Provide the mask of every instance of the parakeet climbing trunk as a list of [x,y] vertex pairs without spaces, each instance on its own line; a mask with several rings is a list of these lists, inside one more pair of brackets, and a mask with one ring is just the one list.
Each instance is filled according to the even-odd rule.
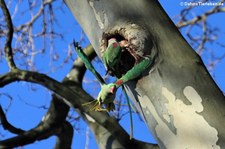
[[126,86],[127,91],[137,107],[143,115],[146,123],[161,148],[173,149],[192,148],[223,148],[225,145],[225,107],[225,97],[210,76],[200,58],[185,40],[160,5],[158,1],[154,0],[114,0],[110,1],[102,0],[65,0],[68,6],[88,37],[100,58],[106,47],[108,39],[112,37],[120,40],[127,40],[131,47],[127,55],[123,55],[122,60],[128,60],[123,62],[125,67],[129,67],[139,61],[138,58],[147,56],[152,58],[152,64],[150,68],[143,73],[141,77],[129,82]]

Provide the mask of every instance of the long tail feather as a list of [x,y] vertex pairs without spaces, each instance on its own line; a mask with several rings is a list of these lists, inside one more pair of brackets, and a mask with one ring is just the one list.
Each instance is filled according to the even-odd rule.
[[125,89],[124,85],[122,85],[122,89],[125,95],[128,105],[130,118],[130,139],[134,138],[133,137],[133,119],[132,115],[131,104],[128,96]]
[[104,80],[103,79],[100,75],[95,69],[85,53],[84,53],[82,49],[81,51],[81,47],[79,47],[77,43],[74,41],[74,45],[75,49],[76,50],[78,55],[81,59],[85,65],[86,68],[92,72],[97,79],[101,85],[105,84]]

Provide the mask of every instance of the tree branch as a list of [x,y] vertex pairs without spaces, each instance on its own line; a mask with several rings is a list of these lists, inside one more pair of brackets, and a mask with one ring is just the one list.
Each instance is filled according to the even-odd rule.
[[73,135],[73,129],[72,125],[68,122],[65,122],[62,126],[59,132],[56,134],[58,138],[57,137],[57,141],[56,144],[55,149],[70,149],[71,147]]
[[13,57],[12,47],[11,46],[13,35],[14,30],[13,29],[13,25],[9,11],[4,1],[5,0],[0,0],[0,6],[3,12],[7,26],[8,27],[8,31],[6,35],[6,41],[4,49],[5,51],[6,59],[8,63],[10,69],[13,70],[11,69],[16,69],[16,67]]
[[30,20],[27,22],[21,25],[16,28],[15,27],[15,31],[19,31],[23,30],[24,27],[31,28],[29,27],[33,27],[32,26],[37,19],[43,14],[45,6],[46,6],[52,3],[54,0],[46,0],[45,2],[44,0],[38,12],[34,15],[33,14],[31,20]]
[[17,128],[10,124],[7,119],[3,110],[1,106],[0,107],[0,118],[3,128],[15,134],[20,134],[26,132],[24,130]]
[[225,12],[225,7],[223,7],[219,9],[219,12]]
[[[97,124],[104,128],[108,131],[116,138],[117,138],[121,145],[131,148],[136,148],[136,146],[147,146],[150,148],[157,146],[155,145],[144,143],[133,139],[133,141],[129,139],[129,135],[126,132],[118,123],[114,118],[110,117],[107,113],[103,112],[98,112],[90,111],[88,106],[84,107],[81,104],[88,101],[92,101],[94,99],[87,94],[79,87],[74,86],[69,88],[68,85],[65,85],[43,74],[35,72],[19,70],[15,70],[4,75],[0,77],[0,87],[4,86],[15,81],[25,81],[40,84],[57,93],[58,97],[62,98],[68,105],[78,110],[82,115],[88,122],[93,124]],[[48,130],[47,127],[42,128],[37,128],[17,137],[0,142],[0,147],[4,147],[6,144],[9,145],[16,140],[17,144],[20,139],[24,141],[19,143],[26,143],[24,144],[32,143],[32,141],[38,140],[46,138],[46,134],[48,137],[54,133],[53,128],[50,130]],[[28,138],[32,136],[33,139],[28,141],[24,138]],[[39,125],[44,124],[44,121]],[[49,118],[46,116],[46,120]],[[91,116],[91,121],[90,119]],[[44,120],[45,122],[45,117]]]
[[[2,149],[6,149],[21,146],[32,143],[36,141],[45,139],[49,137],[49,136],[53,136],[53,135],[61,133],[62,131],[66,129],[64,124],[60,125],[57,125],[53,127],[52,126],[50,130],[49,127],[46,127],[46,124],[42,123],[41,122],[40,126],[23,133],[15,137],[1,141],[0,142],[0,148]],[[72,138],[67,138],[70,139]]]
[[[20,135],[0,142],[0,148],[10,148],[28,144],[32,143],[37,140],[40,140],[45,139],[59,131],[60,128],[65,121],[65,119],[69,110],[69,107],[62,102],[58,97],[60,96],[53,95],[53,99],[50,107],[48,111],[45,116],[37,127],[21,134]],[[61,94],[65,93],[66,98],[74,97],[78,96],[76,94],[67,87],[63,87],[64,85],[47,76],[46,75],[33,72],[19,70],[15,70],[8,73],[7,74],[0,77],[1,87],[15,81],[23,80],[38,83],[44,86],[45,86],[50,82],[48,88],[56,92],[62,89]],[[64,90],[69,90],[67,91]]]
[[[61,83],[47,76],[47,75],[35,72],[23,70],[14,70],[4,75],[0,76],[0,87],[3,87],[8,84],[17,81],[23,81],[35,83],[42,85],[56,93],[58,95],[67,99],[72,100],[71,98],[80,98],[82,97],[78,94],[74,92],[69,88]],[[83,107],[76,101],[75,100],[73,107],[74,105],[74,108]],[[66,101],[68,105],[69,104],[70,106],[72,105],[68,103],[68,101]]]
[[[182,20],[184,19],[184,17],[182,17],[183,19],[182,19],[178,22],[176,26],[180,29],[189,25],[193,25],[199,23],[197,22],[205,21],[205,20],[207,17],[216,13],[225,12],[225,8],[220,8],[219,4],[218,6],[213,7],[212,9],[199,16],[197,16],[194,18],[190,20],[186,21]],[[221,0],[222,4],[224,1],[225,0]]]
[[[21,146],[32,143],[37,140],[41,140],[47,138],[55,133],[58,137],[56,148],[58,148],[64,146],[71,146],[72,140],[73,135],[66,136],[68,135],[63,132],[64,128],[66,130],[68,134],[73,134],[73,129],[69,129],[70,127],[65,122],[65,120],[69,110],[69,106],[68,106],[63,102],[62,101],[60,97],[55,94],[53,94],[51,104],[48,110],[48,111],[43,118],[39,125],[29,131],[23,133],[16,137],[4,140],[5,141],[0,142],[1,147],[4,148],[9,148],[14,147]],[[63,84],[67,86],[82,86],[77,82],[81,83],[85,70],[86,70],[80,59],[78,58],[75,62],[72,69],[70,73],[70,76],[79,78],[81,79],[79,82],[77,79],[71,80],[71,79],[68,74],[63,81],[62,85]],[[96,55],[92,47],[88,46],[90,47],[85,49],[86,54],[90,56],[92,60]],[[11,83],[9,82],[14,80],[14,79],[5,82]],[[64,141],[66,137],[67,141]],[[74,89],[76,93],[76,91],[78,90]],[[17,70],[20,71],[22,70]],[[5,81],[1,82],[2,83]],[[1,115],[4,116],[6,115]],[[63,128],[58,128],[61,127]]]

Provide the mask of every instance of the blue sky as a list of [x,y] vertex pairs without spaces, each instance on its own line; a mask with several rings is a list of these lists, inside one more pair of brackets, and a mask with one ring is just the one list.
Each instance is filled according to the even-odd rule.
[[[33,84],[22,82],[14,83],[6,87],[0,89],[0,93],[5,93],[10,94],[13,98],[11,106],[7,114],[9,121],[17,127],[22,128],[27,130],[35,126],[40,120],[47,110],[47,109],[42,107],[48,107],[51,99],[51,92],[44,88]],[[50,45],[46,44],[46,54],[40,54],[35,57],[35,63],[36,69],[51,76],[59,81],[63,79],[70,69],[73,61],[76,57],[75,52],[73,55],[64,66],[49,72],[52,67],[58,68],[63,62],[68,52],[68,44],[75,38],[78,42],[82,36],[82,30],[72,15],[64,5],[63,7],[64,12],[56,10],[55,15],[58,20],[63,19],[62,23],[59,20],[58,24],[52,27],[65,35],[63,39],[59,38],[54,41],[54,51],[48,50],[51,49]],[[87,128],[86,124],[82,120],[74,124],[76,129],[75,130],[72,148],[80,149],[84,149],[85,147]],[[154,140],[143,122],[140,122],[138,116],[134,114],[134,121],[138,121],[138,123],[134,123],[134,136],[135,138],[149,142],[154,142]],[[225,60],[220,61],[211,73],[212,73],[216,82],[223,91],[225,91],[225,70],[223,69],[225,65]],[[160,0],[160,2],[167,13],[172,19],[185,7],[180,5],[180,1],[177,0],[172,3],[165,0]],[[222,30],[218,40],[219,42],[225,41],[225,31],[223,26],[225,22],[220,18],[224,18],[224,14],[219,14],[209,18],[209,21],[215,26]],[[96,97],[99,90],[97,82],[93,82],[91,74],[88,72],[85,77],[85,82],[84,86],[90,94]],[[55,143],[55,137],[48,138],[49,139],[22,147],[26,149],[52,148]],[[22,16],[16,16],[13,21],[15,25],[19,25],[24,21],[29,20],[30,17],[27,13]],[[220,48],[214,44],[207,44],[208,47],[215,50],[217,55],[225,54],[225,49]],[[120,122],[129,133],[129,116],[126,114]],[[10,102],[6,95],[5,96],[0,96],[0,103],[3,107],[7,107]],[[0,64],[0,74],[8,71],[8,69],[4,59],[1,59]],[[89,130],[90,137],[89,148],[93,149],[97,148],[94,138]],[[58,60],[51,62],[51,66],[49,65],[50,61],[49,54],[52,54],[59,55]],[[38,39],[34,41],[38,45],[34,48],[43,49],[43,44],[42,39]],[[12,137],[13,135],[6,131],[4,131],[0,126],[0,133],[7,137]],[[39,19],[36,25],[37,30],[32,31],[37,33],[40,29],[42,19]],[[26,61],[24,60],[19,59],[20,55],[18,53],[16,61],[20,66]],[[207,63],[211,59],[210,55],[206,54],[203,56],[203,60]],[[208,6],[202,6],[200,9],[196,10],[197,13],[211,8]],[[90,44],[85,36],[85,40],[81,44],[84,46]],[[27,7],[25,4],[20,6],[23,9]],[[15,8],[15,4],[11,4],[11,8]],[[98,67],[103,70],[103,65]],[[185,33],[185,29],[183,29],[181,33]],[[94,92],[92,86],[96,86]],[[58,2],[55,7],[60,6]],[[100,72],[104,75],[104,71]],[[72,111],[71,114],[76,115]]]

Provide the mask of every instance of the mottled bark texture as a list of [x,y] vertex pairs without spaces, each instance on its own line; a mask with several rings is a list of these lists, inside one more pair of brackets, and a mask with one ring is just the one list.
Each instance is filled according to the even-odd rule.
[[145,71],[141,77],[128,83],[126,87],[131,97],[142,114],[148,126],[161,148],[219,148],[225,147],[225,130],[223,125],[225,122],[225,101],[224,96],[213,80],[210,76],[200,58],[189,45],[182,36],[160,5],[158,1],[154,0],[115,0],[111,1],[101,0],[64,0],[85,32],[98,55],[101,58],[102,53],[107,45],[107,40],[111,37],[127,39],[136,49],[136,53],[143,56],[148,55],[153,59],[152,67]]

